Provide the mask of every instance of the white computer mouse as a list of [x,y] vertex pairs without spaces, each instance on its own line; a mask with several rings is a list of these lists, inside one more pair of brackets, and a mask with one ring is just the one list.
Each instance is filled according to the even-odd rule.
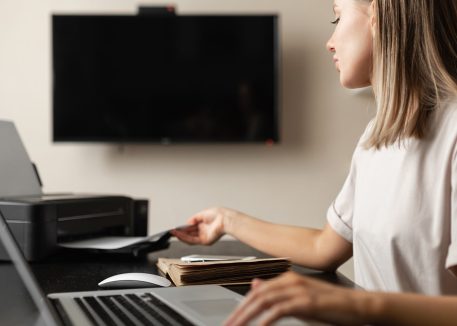
[[136,288],[155,287],[159,286],[163,287],[167,287],[171,285],[171,282],[167,279],[158,275],[147,273],[124,273],[109,277],[99,283],[98,286],[105,288]]

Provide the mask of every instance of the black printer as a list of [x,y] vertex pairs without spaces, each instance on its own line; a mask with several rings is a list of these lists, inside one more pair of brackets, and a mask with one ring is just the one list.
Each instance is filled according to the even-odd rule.
[[[40,260],[54,254],[60,249],[58,243],[67,241],[99,236],[145,236],[147,232],[147,200],[135,200],[129,197],[121,195],[114,195],[60,194],[42,194],[41,182],[36,169],[30,160],[13,123],[0,120],[0,210],[27,260],[32,261]],[[6,259],[4,249],[0,246],[0,260]]]

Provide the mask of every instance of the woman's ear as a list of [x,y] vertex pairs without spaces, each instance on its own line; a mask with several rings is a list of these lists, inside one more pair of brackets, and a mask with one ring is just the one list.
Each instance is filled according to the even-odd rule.
[[375,37],[376,31],[376,9],[377,0],[372,0],[370,5],[369,12],[371,28],[371,30],[373,38]]

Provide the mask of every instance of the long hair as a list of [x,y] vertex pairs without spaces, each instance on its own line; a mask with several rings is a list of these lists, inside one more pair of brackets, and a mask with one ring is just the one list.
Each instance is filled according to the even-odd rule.
[[421,139],[426,135],[431,115],[438,108],[443,100],[457,94],[457,0],[370,0],[374,2],[375,21],[373,47],[373,78],[372,82],[376,100],[377,112],[370,135],[365,144],[366,147],[379,149],[411,137]]

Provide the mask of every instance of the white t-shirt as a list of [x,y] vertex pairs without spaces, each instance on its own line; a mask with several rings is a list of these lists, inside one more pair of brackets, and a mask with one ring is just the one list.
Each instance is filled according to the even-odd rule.
[[457,265],[457,99],[449,102],[432,116],[431,124],[432,129],[424,140],[408,139],[401,147],[397,144],[379,150],[362,148],[363,142],[367,136],[370,124],[363,135],[354,153],[349,174],[341,191],[328,210],[327,218],[329,223],[335,231],[348,241],[353,243],[353,252],[356,283],[368,290],[415,292],[432,295],[457,294],[457,278],[447,268]]

